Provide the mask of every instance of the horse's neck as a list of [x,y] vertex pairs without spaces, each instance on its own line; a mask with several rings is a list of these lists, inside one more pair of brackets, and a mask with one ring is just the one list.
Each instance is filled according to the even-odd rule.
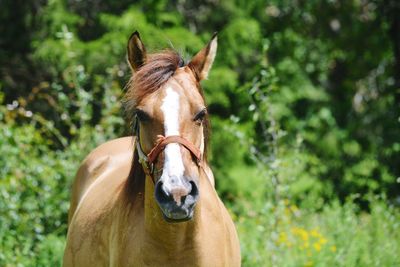
[[157,242],[160,246],[164,246],[167,248],[181,247],[181,245],[189,243],[193,241],[194,235],[193,235],[200,222],[199,214],[194,215],[193,219],[187,222],[177,223],[170,223],[166,222],[159,207],[156,202],[154,195],[154,185],[150,177],[146,177],[145,188],[144,215],[145,216],[144,220],[146,233],[150,239]]

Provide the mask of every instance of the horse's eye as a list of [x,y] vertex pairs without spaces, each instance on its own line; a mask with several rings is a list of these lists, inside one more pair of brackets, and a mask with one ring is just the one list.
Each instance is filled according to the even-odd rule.
[[145,122],[151,120],[151,117],[145,112],[143,110],[137,109],[136,112],[136,114],[138,118],[141,122]]
[[194,121],[199,124],[201,124],[204,119],[205,115],[207,114],[207,110],[205,108],[203,109],[194,116],[193,121]]

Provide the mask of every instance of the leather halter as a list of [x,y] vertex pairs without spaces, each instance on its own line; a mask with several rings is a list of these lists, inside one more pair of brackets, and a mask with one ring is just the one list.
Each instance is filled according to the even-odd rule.
[[156,136],[158,137],[156,145],[154,146],[148,154],[144,152],[141,145],[140,140],[139,122],[137,118],[136,118],[134,123],[134,127],[136,135],[136,148],[138,152],[139,162],[142,166],[146,176],[150,176],[155,184],[154,175],[154,164],[158,157],[161,152],[165,149],[166,145],[173,143],[176,143],[181,145],[191,152],[191,154],[194,158],[198,166],[200,166],[201,158],[201,153],[200,149],[196,147],[196,146],[186,139],[178,135],[172,135],[167,137],[160,135]]

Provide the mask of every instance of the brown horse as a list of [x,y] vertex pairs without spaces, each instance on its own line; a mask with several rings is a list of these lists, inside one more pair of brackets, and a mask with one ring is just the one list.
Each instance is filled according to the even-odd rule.
[[209,267],[232,266],[240,266],[240,251],[238,237],[233,223],[226,209],[215,191],[213,174],[207,164],[206,156],[207,138],[207,113],[200,81],[206,77],[212,65],[217,50],[217,39],[215,35],[208,44],[186,66],[178,53],[171,51],[148,55],[138,33],[136,31],[128,41],[128,60],[134,74],[129,83],[126,97],[127,113],[133,114],[132,118],[135,137],[127,137],[114,140],[99,146],[87,156],[80,168],[74,181],[69,218],[69,226],[63,266],[204,266]]

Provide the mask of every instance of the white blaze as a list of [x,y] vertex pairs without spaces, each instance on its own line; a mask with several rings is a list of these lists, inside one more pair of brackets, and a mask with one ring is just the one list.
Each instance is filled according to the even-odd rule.
[[[181,187],[185,183],[183,179],[184,169],[181,152],[180,149],[180,145],[176,143],[172,143],[167,145],[164,151],[165,158],[164,162],[163,171],[161,178],[160,178],[163,183],[163,188],[165,192],[171,192],[173,188]],[[161,106],[161,110],[163,111],[164,119],[164,123],[165,137],[173,135],[180,135],[179,128],[179,108],[180,110],[179,94],[174,91],[171,87],[167,87],[165,97]]]

